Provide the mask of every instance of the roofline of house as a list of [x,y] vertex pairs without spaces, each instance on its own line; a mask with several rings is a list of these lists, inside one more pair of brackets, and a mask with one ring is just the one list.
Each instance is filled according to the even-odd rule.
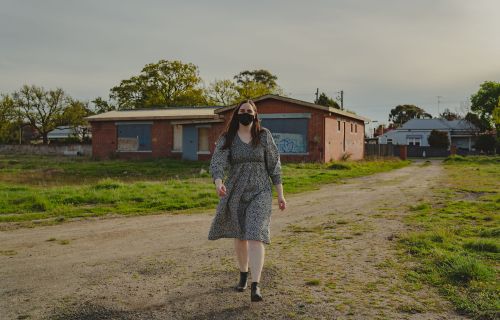
[[[340,115],[352,118],[363,121],[371,121],[367,118],[342,110],[336,108],[319,105],[305,101],[273,94],[268,94],[252,99],[255,102],[261,101],[267,99],[274,99],[278,100],[292,103],[307,107],[329,112]],[[234,109],[237,105],[238,104],[228,106],[216,109],[215,112],[217,114],[230,110]]]
[[159,116],[137,117],[132,116],[122,117],[117,117],[95,118],[89,117],[83,118],[90,122],[96,122],[117,121],[128,121],[142,119],[163,120],[182,119],[186,120],[195,119],[218,120],[219,118],[214,115],[207,116],[201,115],[193,115],[189,116]]

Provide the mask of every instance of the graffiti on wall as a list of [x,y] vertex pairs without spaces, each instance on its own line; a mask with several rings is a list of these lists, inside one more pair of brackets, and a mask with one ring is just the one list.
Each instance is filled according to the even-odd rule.
[[305,153],[306,149],[304,136],[302,134],[288,133],[271,133],[274,139],[280,153]]

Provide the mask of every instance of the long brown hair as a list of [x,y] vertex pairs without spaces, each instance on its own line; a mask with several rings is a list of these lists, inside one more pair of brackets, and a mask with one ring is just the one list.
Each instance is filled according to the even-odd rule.
[[252,146],[257,146],[260,142],[260,134],[261,130],[260,121],[259,121],[257,108],[255,104],[252,100],[244,100],[235,107],[231,119],[222,135],[224,135],[226,139],[222,149],[226,149],[230,147],[237,133],[239,126],[238,114],[240,108],[243,104],[247,103],[251,105],[254,111],[254,117],[253,124],[251,129],[252,141]]

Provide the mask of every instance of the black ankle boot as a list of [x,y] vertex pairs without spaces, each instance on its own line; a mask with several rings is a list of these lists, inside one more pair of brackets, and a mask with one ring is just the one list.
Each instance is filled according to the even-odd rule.
[[238,285],[236,289],[240,292],[244,291],[247,287],[248,272],[240,272],[240,280]]
[[260,288],[258,286],[258,282],[252,282],[251,285],[251,301],[254,302],[261,301],[263,300],[262,296],[260,292]]

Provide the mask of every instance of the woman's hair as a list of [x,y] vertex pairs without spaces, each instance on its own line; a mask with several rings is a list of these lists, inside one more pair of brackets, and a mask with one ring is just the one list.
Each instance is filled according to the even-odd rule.
[[226,136],[225,137],[225,142],[221,149],[226,149],[230,147],[237,133],[239,126],[238,114],[241,106],[246,103],[250,104],[254,112],[254,117],[253,124],[251,130],[252,140],[252,144],[255,148],[260,142],[260,134],[261,130],[260,122],[258,118],[258,113],[257,108],[255,104],[252,100],[244,100],[235,107],[233,112],[232,117],[222,135]]

